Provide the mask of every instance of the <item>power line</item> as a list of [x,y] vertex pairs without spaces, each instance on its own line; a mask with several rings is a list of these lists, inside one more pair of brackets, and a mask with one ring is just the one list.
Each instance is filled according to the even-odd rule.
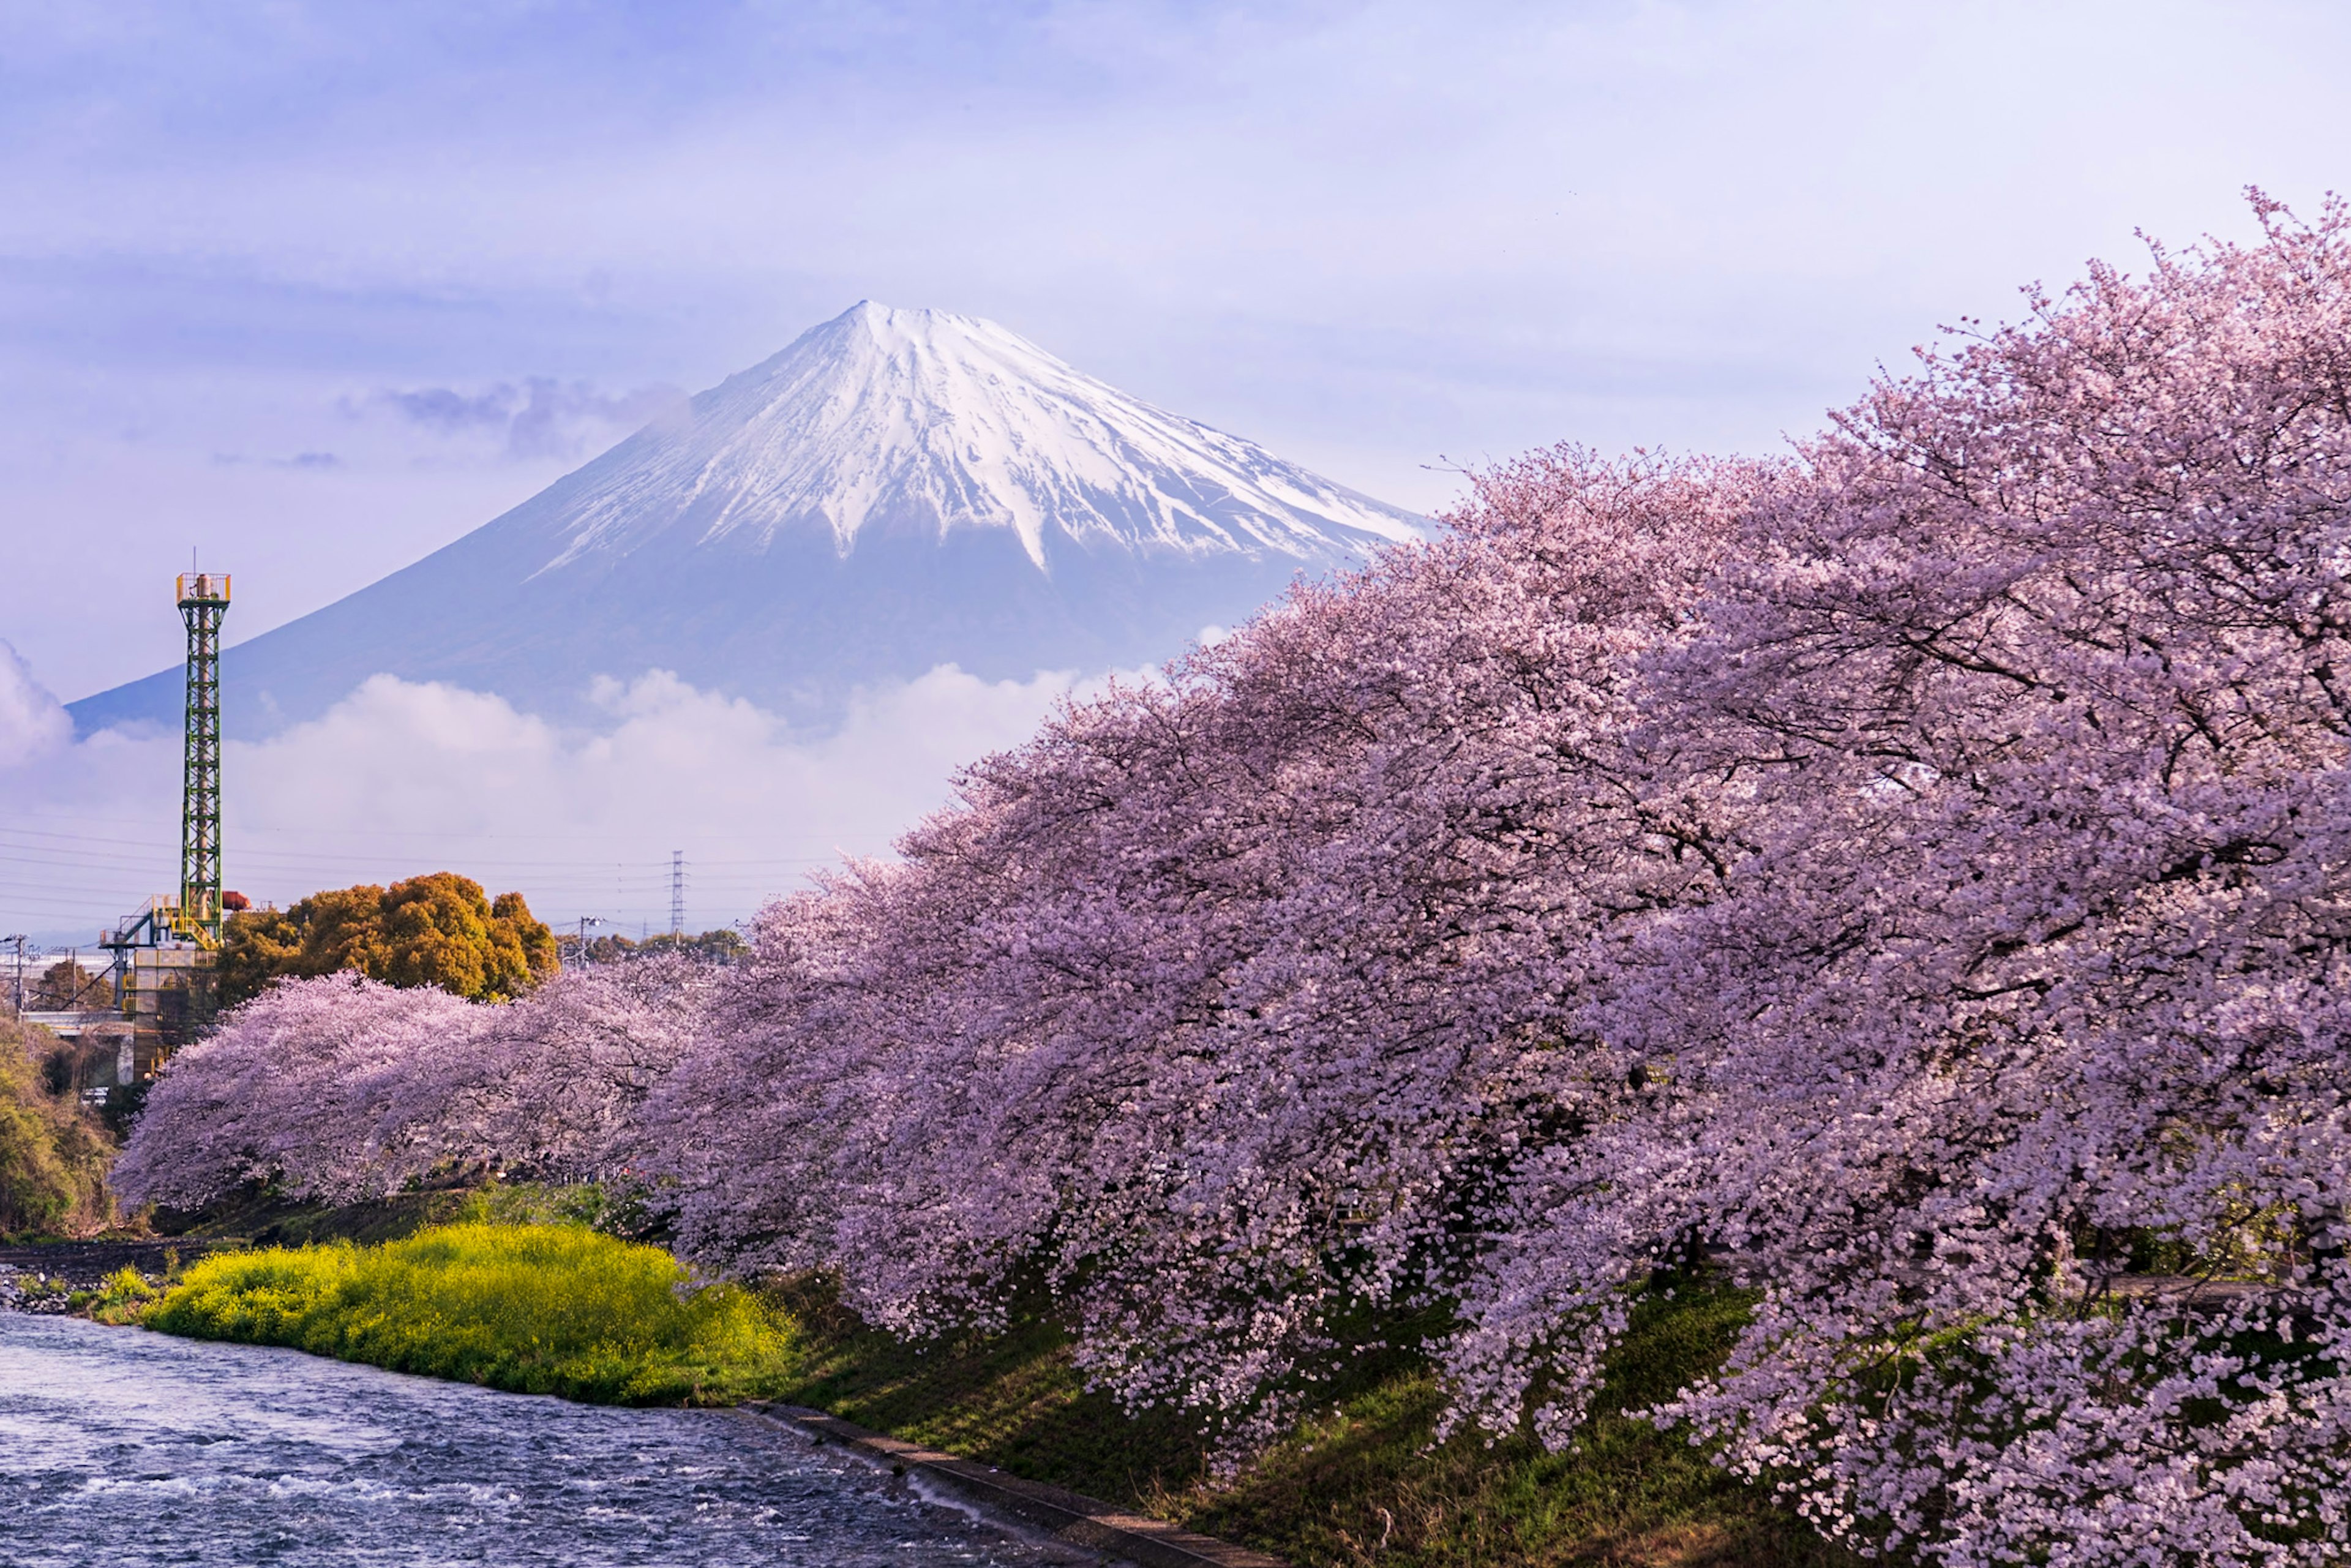
[[[562,833],[524,833],[501,831],[472,831],[430,828],[334,829],[308,827],[272,827],[239,821],[235,825],[240,841],[256,835],[357,839],[376,842],[393,838],[423,838],[435,841],[478,840],[510,841],[609,843],[611,831],[601,829]],[[89,825],[148,829],[153,827],[154,818],[126,818],[27,810],[10,812],[13,821],[58,821]],[[797,833],[707,833],[684,835],[688,843],[731,843],[747,839],[809,842],[819,835]],[[172,847],[172,841],[168,836],[152,839],[110,841],[118,842]],[[38,831],[0,827],[0,831]],[[64,834],[52,836],[87,838],[90,836]]]

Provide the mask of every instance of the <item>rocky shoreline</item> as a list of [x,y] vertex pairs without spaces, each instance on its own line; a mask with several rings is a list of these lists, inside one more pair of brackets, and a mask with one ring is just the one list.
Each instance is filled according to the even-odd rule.
[[61,1315],[70,1312],[73,1294],[98,1289],[106,1279],[127,1266],[152,1282],[170,1273],[177,1261],[186,1260],[225,1244],[207,1241],[120,1239],[0,1246],[0,1311]]
[[70,1312],[69,1300],[73,1287],[62,1280],[0,1262],[0,1312],[62,1315]]

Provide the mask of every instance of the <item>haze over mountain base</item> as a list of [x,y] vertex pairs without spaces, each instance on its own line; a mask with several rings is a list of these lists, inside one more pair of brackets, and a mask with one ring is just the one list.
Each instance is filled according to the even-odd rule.
[[[519,709],[566,725],[598,721],[597,684],[664,669],[695,688],[743,697],[799,727],[830,729],[845,721],[859,692],[905,682],[948,664],[986,682],[1031,682],[1041,672],[1150,668],[1185,650],[1204,625],[1235,623],[1287,588],[1302,563],[1224,555],[1151,576],[1120,555],[1061,546],[1051,580],[1031,566],[1009,534],[957,534],[935,543],[892,533],[866,538],[849,559],[799,537],[761,550],[729,549],[593,559],[563,573],[533,575],[514,535],[486,528],[346,600],[224,653],[224,727],[234,738],[260,739],[320,716],[376,674],[495,693]],[[69,706],[80,734],[131,724],[179,729],[184,674],[175,667]]]
[[[664,672],[600,683],[579,698],[593,722],[558,725],[491,694],[378,676],[320,715],[261,741],[231,740],[224,757],[227,883],[256,899],[287,903],[313,890],[447,869],[528,894],[534,910],[561,926],[594,915],[621,936],[668,928],[670,853],[685,853],[687,925],[696,931],[733,922],[844,855],[884,854],[903,830],[948,800],[956,768],[1026,737],[1062,697],[1091,686],[1064,673],[992,682],[947,665],[856,694],[830,734],[814,737],[747,701],[703,691]],[[77,740],[58,706],[0,643],[0,808],[17,859],[52,857],[58,868],[14,867],[36,943],[88,946],[100,925],[166,890],[177,865],[180,739],[176,730],[109,731]]]

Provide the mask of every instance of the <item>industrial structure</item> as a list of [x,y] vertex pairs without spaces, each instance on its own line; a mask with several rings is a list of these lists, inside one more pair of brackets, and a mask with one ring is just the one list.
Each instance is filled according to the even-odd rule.
[[230,580],[226,575],[192,574],[178,578],[176,598],[187,632],[182,851],[180,897],[174,918],[174,932],[209,950],[219,947],[223,917],[220,779],[219,637],[229,601]]
[[183,783],[180,877],[176,896],[159,895],[101,937],[99,945],[112,954],[113,1032],[123,1033],[117,1065],[118,1084],[142,1080],[212,1017],[224,918],[234,897],[224,891],[221,831],[220,632],[230,601],[230,578],[225,574],[193,572],[177,577],[174,593],[186,632]]

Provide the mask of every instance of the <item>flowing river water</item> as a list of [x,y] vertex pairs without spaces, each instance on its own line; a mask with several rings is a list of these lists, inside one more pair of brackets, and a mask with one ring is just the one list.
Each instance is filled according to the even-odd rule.
[[962,1512],[925,1500],[883,1472],[759,1417],[735,1412],[595,1407],[416,1378],[274,1349],[188,1342],[136,1330],[0,1312],[0,1564],[9,1568],[142,1568],[151,1564],[561,1564],[573,1568],[640,1563],[715,1568],[757,1565],[1023,1565],[1068,1561],[1067,1553],[1018,1541]]

